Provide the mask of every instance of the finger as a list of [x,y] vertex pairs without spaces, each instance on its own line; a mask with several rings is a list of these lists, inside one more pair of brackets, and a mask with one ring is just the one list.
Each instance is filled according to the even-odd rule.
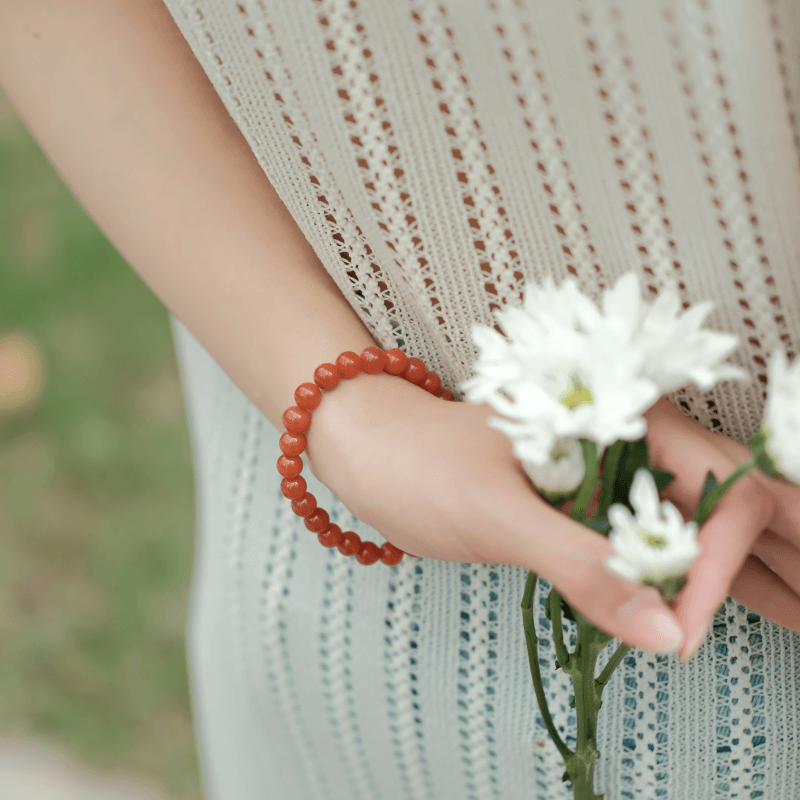
[[795,546],[800,546],[800,487],[794,484],[778,480],[758,472],[754,474],[754,479],[763,486],[773,499],[774,507],[772,519],[769,526],[772,531]]
[[[774,496],[751,474],[737,482],[720,501],[699,532],[700,554],[687,574],[687,584],[676,603],[675,612],[681,621],[686,639],[681,652],[684,657],[695,651],[704,637],[712,617],[728,595],[732,583],[742,568],[754,543],[765,528],[771,524],[776,505]],[[736,465],[747,458],[749,451],[733,452],[734,448],[722,449],[716,435],[684,417],[676,409],[664,407],[665,413],[655,414],[648,420],[652,459],[658,466],[673,473],[676,477],[661,494],[682,509],[697,509],[708,470],[721,480],[732,472]]]
[[[774,500],[773,513],[769,526],[756,540],[750,553],[758,558],[747,560],[731,586],[730,595],[765,618],[799,632],[797,625],[797,604],[800,593],[800,494],[800,487],[793,483],[772,478],[756,470],[750,477],[768,492]],[[745,445],[700,426],[704,438],[739,464],[751,456],[749,448]]]
[[[500,534],[502,544],[492,554],[493,559],[508,563],[521,564],[547,579],[572,606],[591,621],[596,627],[636,648],[656,652],[676,652],[683,640],[681,627],[673,612],[655,589],[615,576],[605,566],[605,561],[614,551],[607,538],[576,522],[541,501],[535,507],[523,498],[518,502],[507,502],[495,511],[495,527],[499,523],[505,532]],[[535,519],[537,529],[532,529],[521,520]]]
[[751,556],[746,561],[742,569],[735,579],[731,588],[731,595],[735,600],[771,622],[800,633],[800,596],[775,573],[758,558]]
[[746,460],[749,451],[733,457],[717,445],[714,434],[688,418],[669,404],[664,404],[661,408],[667,411],[648,417],[648,442],[650,458],[654,465],[672,473],[674,477],[661,492],[662,497],[670,501],[691,518],[698,507],[709,470],[720,481],[733,471],[738,463]]
[[[773,496],[776,502],[775,511],[771,526],[774,531],[785,538],[800,545],[800,485],[772,478],[759,471],[754,471],[753,478],[761,483]],[[712,444],[719,448],[736,463],[741,463],[751,456],[747,446],[727,437],[699,426],[703,436]]]
[[731,585],[743,567],[754,544],[770,521],[774,506],[754,482],[745,479],[738,483],[725,495],[701,529],[698,538],[702,550],[687,574],[687,583],[679,598],[674,611],[682,623],[686,638],[680,656],[687,657],[694,653],[704,637],[710,620],[729,594]]
[[800,593],[800,550],[792,543],[776,533],[772,530],[767,530],[757,539],[751,552],[773,571],[794,591]]

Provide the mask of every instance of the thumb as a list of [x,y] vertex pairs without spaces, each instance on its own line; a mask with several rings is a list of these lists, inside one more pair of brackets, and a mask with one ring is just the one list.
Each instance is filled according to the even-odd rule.
[[[513,552],[506,562],[520,564],[548,580],[571,605],[599,629],[635,648],[655,652],[677,652],[683,642],[682,628],[676,616],[656,589],[619,577],[605,567],[605,560],[614,552],[607,538],[567,517],[563,513],[539,500],[519,498],[519,507],[513,508],[516,503],[506,505],[501,512],[508,535],[507,542]],[[535,519],[534,525],[520,525],[520,519]]]

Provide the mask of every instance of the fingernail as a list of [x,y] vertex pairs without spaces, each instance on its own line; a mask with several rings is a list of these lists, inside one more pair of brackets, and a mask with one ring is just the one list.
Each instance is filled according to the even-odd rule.
[[683,633],[676,619],[668,612],[663,609],[657,594],[649,591],[640,593],[618,610],[619,617],[625,631],[627,640],[636,643],[637,648],[660,654],[675,654],[683,643]]
[[710,630],[710,621],[686,641],[686,647],[683,654],[678,657],[682,664],[689,661],[696,653],[705,640]]

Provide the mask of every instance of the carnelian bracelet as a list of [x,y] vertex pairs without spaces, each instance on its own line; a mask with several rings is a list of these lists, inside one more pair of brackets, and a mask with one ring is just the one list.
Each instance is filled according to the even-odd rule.
[[306,435],[311,423],[312,411],[321,404],[322,390],[329,392],[336,388],[341,379],[350,380],[361,373],[374,374],[381,372],[400,377],[445,400],[453,400],[453,395],[448,390],[442,390],[439,376],[426,368],[420,359],[408,356],[399,349],[395,348],[384,351],[374,345],[364,349],[360,355],[350,350],[340,354],[334,364],[323,363],[314,371],[314,383],[302,383],[295,391],[294,395],[297,405],[289,407],[282,415],[282,421],[286,429],[279,442],[282,453],[277,462],[277,468],[282,478],[281,493],[292,502],[292,511],[304,519],[305,527],[316,533],[321,544],[329,548],[336,547],[343,555],[356,557],[361,564],[370,565],[379,560],[390,567],[399,564],[404,552],[386,541],[380,548],[374,542],[364,541],[353,531],[342,532],[339,526],[331,522],[328,512],[318,507],[314,495],[306,491],[307,483],[301,475],[303,464],[300,454],[306,449]]

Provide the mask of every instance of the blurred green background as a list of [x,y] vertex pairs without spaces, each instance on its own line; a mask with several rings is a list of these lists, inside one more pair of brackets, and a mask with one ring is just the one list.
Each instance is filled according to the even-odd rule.
[[193,543],[193,484],[187,428],[167,312],[84,213],[0,95],[0,352],[6,343],[6,378],[9,374],[9,342],[37,348],[43,367],[43,388],[38,400],[0,404],[0,736],[51,741],[97,771],[141,776],[177,800],[200,798],[188,697],[184,634]]

